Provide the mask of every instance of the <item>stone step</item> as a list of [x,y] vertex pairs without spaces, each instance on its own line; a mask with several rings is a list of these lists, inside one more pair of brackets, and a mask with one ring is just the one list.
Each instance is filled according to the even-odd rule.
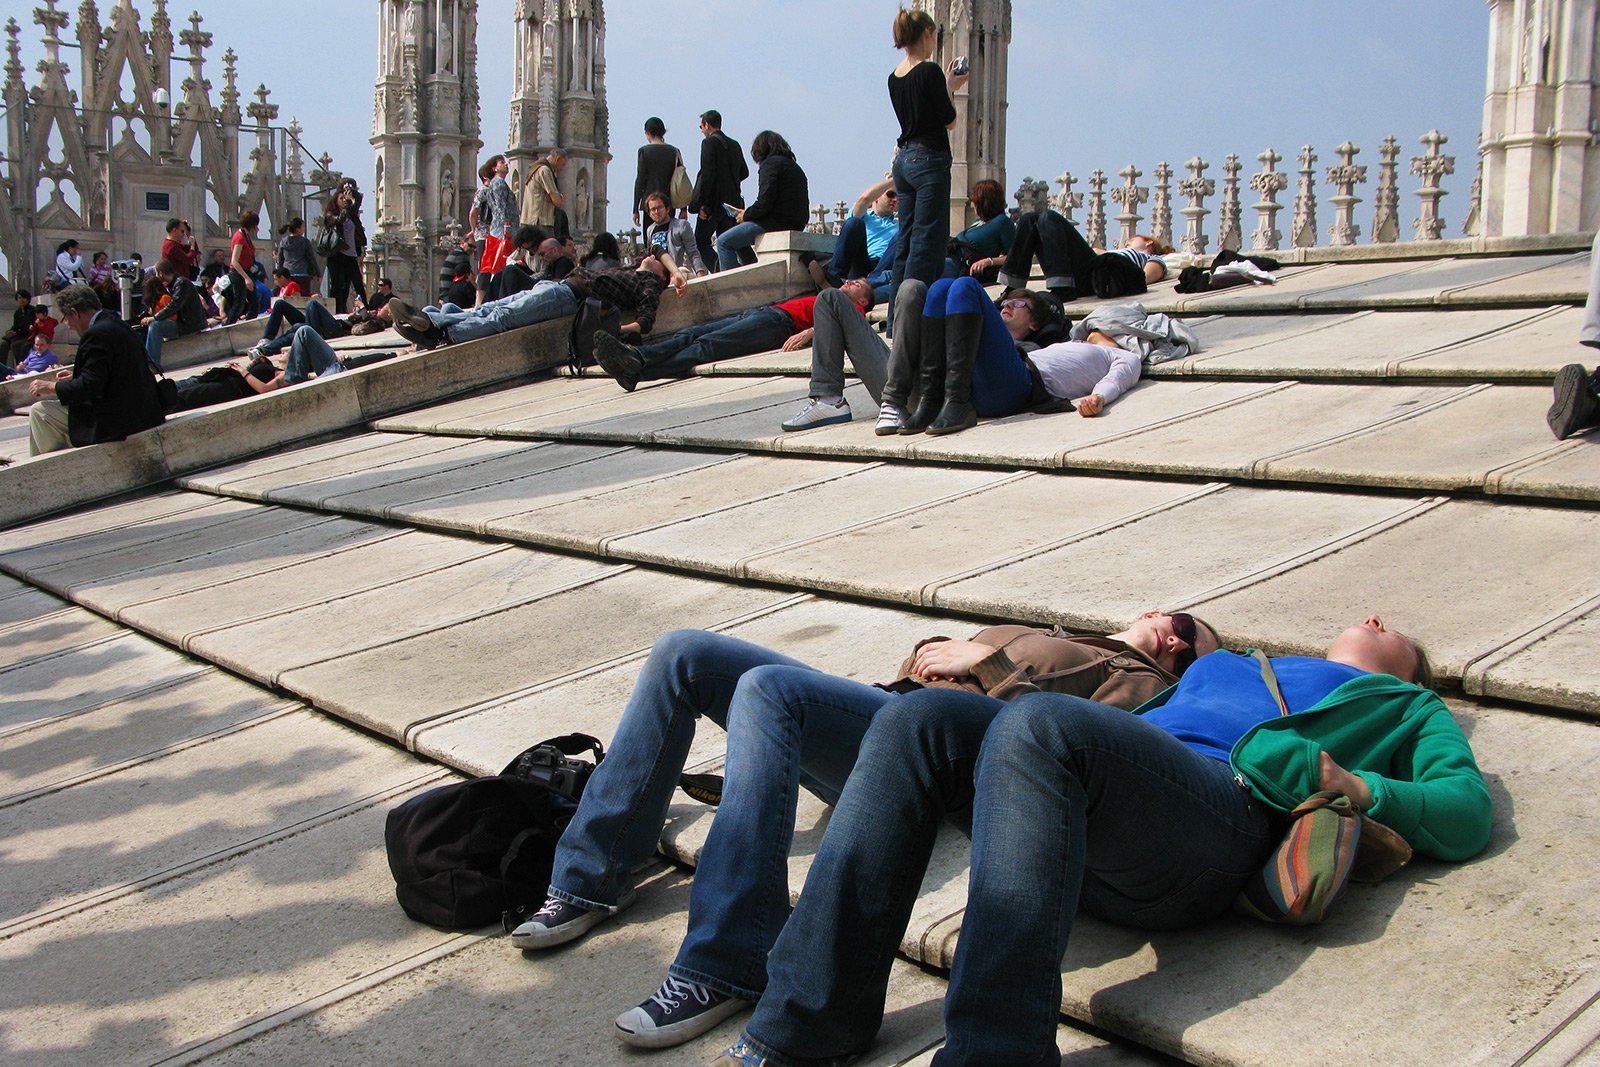
[[1316,382],[1177,379],[1142,383],[1093,420],[1066,413],[985,420],[973,429],[944,437],[874,435],[875,407],[861,385],[847,386],[854,422],[785,434],[778,424],[801,404],[805,387],[788,378],[707,377],[651,384],[627,395],[603,380],[557,379],[374,422],[383,431],[559,440],[604,445],[711,448],[721,450],[1131,474],[1511,496],[1538,501],[1600,501],[1600,465],[1593,462],[1591,433],[1562,442],[1552,439],[1544,419],[1551,395],[1548,385],[1452,384],[1440,381],[1375,385]]

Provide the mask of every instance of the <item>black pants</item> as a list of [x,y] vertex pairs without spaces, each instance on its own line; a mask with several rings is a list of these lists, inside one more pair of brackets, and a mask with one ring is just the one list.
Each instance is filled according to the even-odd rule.
[[224,294],[225,319],[228,324],[257,315],[256,296],[253,279],[230,268],[228,275],[231,281]]
[[1017,233],[1002,269],[1013,286],[1026,286],[1036,256],[1045,277],[1045,286],[1050,289],[1071,288],[1083,293],[1088,291],[1096,253],[1073,224],[1053,210],[1022,214],[1017,221]]
[[735,225],[733,218],[719,204],[705,206],[708,218],[696,219],[695,232],[695,240],[703,263],[713,272],[719,270],[719,259],[713,242],[715,238]]
[[335,302],[337,312],[342,314],[347,312],[348,296],[353,285],[361,301],[366,302],[366,292],[360,275],[358,259],[344,254],[335,254],[328,257],[327,261],[330,295]]

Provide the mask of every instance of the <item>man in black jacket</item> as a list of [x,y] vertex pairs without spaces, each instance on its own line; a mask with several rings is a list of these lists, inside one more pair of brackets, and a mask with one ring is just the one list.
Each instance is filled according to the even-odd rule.
[[161,368],[161,353],[164,342],[172,337],[189,335],[204,329],[207,321],[205,308],[194,283],[179,273],[172,262],[162,258],[155,266],[156,275],[167,289],[170,297],[169,302],[157,312],[140,320],[145,329],[145,353],[152,368],[159,372]]
[[688,211],[697,216],[696,239],[702,261],[715,270],[717,261],[713,244],[713,239],[733,226],[734,220],[723,205],[745,206],[740,185],[750,174],[741,146],[721,131],[722,119],[719,111],[709,110],[700,116],[700,128],[703,136],[700,166]]
[[29,409],[30,455],[119,440],[165,421],[156,382],[135,334],[114,312],[102,308],[98,295],[88,285],[74,284],[54,294],[62,319],[80,338],[73,367],[59,371],[55,380],[35,380],[29,388],[36,401]]

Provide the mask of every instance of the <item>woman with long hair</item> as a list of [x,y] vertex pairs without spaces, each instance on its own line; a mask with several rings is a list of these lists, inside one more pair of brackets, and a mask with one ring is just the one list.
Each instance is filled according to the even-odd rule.
[[767,232],[804,229],[809,218],[809,198],[808,181],[787,141],[779,133],[763,129],[751,144],[751,156],[758,166],[758,195],[754,202],[734,214],[736,224],[718,237],[715,242],[721,271],[756,262],[753,246],[758,237]]

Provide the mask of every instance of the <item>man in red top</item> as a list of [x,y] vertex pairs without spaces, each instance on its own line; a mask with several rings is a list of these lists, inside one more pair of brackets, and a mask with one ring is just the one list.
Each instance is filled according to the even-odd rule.
[[274,281],[278,287],[274,294],[275,298],[285,299],[305,296],[304,291],[285,268],[279,267],[272,272]]
[[177,275],[193,281],[199,276],[200,251],[187,221],[176,218],[169,218],[160,258],[172,264]]
[[[643,345],[629,346],[602,332],[596,335],[595,355],[598,363],[627,391],[632,391],[641,380],[687,377],[700,364],[775,350],[793,351],[811,344],[818,296],[813,294],[765,306],[749,309],[725,318],[684,328],[666,338]],[[864,314],[873,307],[874,293],[863,278],[846,282],[840,289]]]

